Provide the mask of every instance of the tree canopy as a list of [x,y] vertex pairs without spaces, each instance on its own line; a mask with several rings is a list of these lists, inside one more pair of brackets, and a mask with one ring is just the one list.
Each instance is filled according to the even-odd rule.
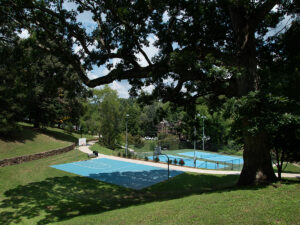
[[[262,174],[261,179],[271,181],[276,179],[271,163],[270,150],[270,136],[267,130],[263,128],[253,132],[252,119],[245,106],[253,106],[252,110],[259,113],[254,116],[262,118],[264,106],[257,104],[252,105],[251,99],[258,99],[265,94],[260,91],[264,89],[266,69],[266,54],[273,63],[278,57],[269,45],[278,40],[267,38],[278,33],[270,34],[269,29],[274,28],[288,18],[295,23],[300,22],[293,18],[299,11],[299,4],[295,1],[280,1],[276,0],[250,1],[225,0],[217,1],[122,1],[118,0],[100,1],[80,0],[58,1],[13,1],[3,0],[4,13],[13,18],[19,26],[35,34],[37,43],[40,48],[53,54],[62,62],[67,65],[71,65],[83,82],[90,87],[106,84],[118,80],[128,79],[132,86],[131,95],[137,95],[142,86],[153,84],[155,88],[152,95],[181,104],[193,103],[200,95],[215,101],[222,95],[238,98],[241,106],[237,113],[244,144],[244,167],[241,174],[239,183],[245,185],[254,183],[258,174]],[[104,66],[110,71],[106,74],[100,74],[98,78],[90,80],[87,73],[95,66]],[[77,20],[77,16],[84,12],[90,13],[94,29],[89,29]],[[150,58],[143,49],[150,44],[150,38],[155,40],[153,45],[159,50],[154,57]],[[142,65],[139,60],[142,56],[147,65]],[[118,60],[118,64],[112,65],[114,60]],[[69,8],[65,4],[71,4],[73,9]],[[166,82],[169,78],[172,82]]]

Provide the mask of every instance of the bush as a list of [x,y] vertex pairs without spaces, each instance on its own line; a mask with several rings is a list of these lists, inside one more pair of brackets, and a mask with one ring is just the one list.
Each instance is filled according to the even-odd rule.
[[160,162],[159,157],[155,157],[154,160],[155,162],[159,162],[159,160]]
[[116,155],[120,157],[121,156],[121,152],[117,152],[119,153]]
[[172,164],[173,160],[172,162],[172,159],[169,159],[168,162],[170,164]]
[[161,149],[165,149],[172,150],[179,149],[180,140],[179,139],[177,135],[167,134],[161,133],[163,134],[160,134],[158,138],[159,140],[160,146],[163,148]]
[[71,122],[66,122],[65,125],[65,130],[68,134],[72,134],[70,133],[74,132],[73,126]]
[[149,150],[152,151],[155,149],[156,145],[155,141],[151,141],[149,145]]
[[133,136],[133,140],[134,146],[138,148],[142,148],[145,144],[141,137],[139,136]]
[[147,156],[145,156],[144,160],[147,161],[149,160]]
[[126,155],[124,151],[122,154],[122,158],[123,156],[125,159]]
[[185,163],[183,159],[180,159],[179,164],[181,166],[183,166]]
[[174,159],[173,163],[174,163],[176,166],[178,162],[177,159]]
[[132,157],[131,153],[128,153],[127,156],[127,158],[132,158]]

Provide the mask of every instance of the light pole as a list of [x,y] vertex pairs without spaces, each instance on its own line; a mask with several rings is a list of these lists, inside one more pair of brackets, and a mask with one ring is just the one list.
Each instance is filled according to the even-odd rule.
[[127,126],[129,114],[126,114],[126,138],[125,153],[127,157],[128,151],[128,135]]
[[194,167],[196,167],[196,124],[197,116],[200,116],[200,114],[196,114],[198,115],[195,115],[195,119],[194,134]]
[[202,137],[203,135],[202,139],[203,151],[205,150],[204,145],[205,137],[204,128],[205,130],[204,125],[204,119],[206,119],[206,116],[202,116],[201,118],[203,119],[203,133]]

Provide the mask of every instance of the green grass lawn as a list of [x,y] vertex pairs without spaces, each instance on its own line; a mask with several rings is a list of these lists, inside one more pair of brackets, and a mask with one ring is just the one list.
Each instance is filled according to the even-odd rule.
[[[300,167],[298,167],[290,163],[288,163],[288,164],[284,170],[283,173],[300,173]],[[278,171],[276,165],[274,168],[275,173],[276,172]],[[284,169],[285,165],[285,163],[283,167]]]
[[[28,155],[55,149],[67,146],[77,141],[80,134],[72,133],[66,133],[64,130],[56,128],[47,128],[36,130],[32,126],[28,124],[22,123],[20,126],[20,130],[15,132],[13,137],[9,139],[5,139],[0,137],[0,159],[16,157],[17,156]],[[92,136],[84,136],[91,140]]]
[[125,152],[125,150],[120,148],[121,149],[117,149],[113,150],[107,148],[103,146],[98,143],[97,143],[90,147],[91,150],[96,151],[97,151],[102,154],[109,155],[117,156],[120,151],[122,153]]
[[0,168],[0,224],[61,224],[177,224],[299,224],[300,218],[300,185],[299,181],[292,180],[267,186],[261,186],[242,188],[233,187],[239,176],[224,176],[184,173],[170,180],[152,186],[143,190],[138,191],[75,175],[49,167],[51,165],[86,159],[86,155],[76,150],[67,153],[17,165]]

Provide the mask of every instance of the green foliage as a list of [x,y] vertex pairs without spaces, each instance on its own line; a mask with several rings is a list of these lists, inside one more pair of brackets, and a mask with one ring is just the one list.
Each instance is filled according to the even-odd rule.
[[144,159],[146,161],[148,161],[149,160],[147,156],[145,156]]
[[[285,40],[283,46],[274,46],[282,41],[276,38],[280,32],[287,33],[294,33],[293,26],[272,35],[267,32],[283,22],[288,14],[295,23],[299,21],[296,16],[299,8],[296,1],[212,1],[140,1],[108,2],[74,1],[74,9],[64,8],[61,2],[56,0],[23,2],[4,0],[2,13],[3,23],[13,25],[19,24],[20,28],[29,28],[41,48],[50,50],[58,58],[67,65],[71,64],[73,68],[88,86],[93,87],[119,80],[128,79],[132,87],[131,94],[136,96],[144,86],[154,85],[153,95],[142,94],[149,101],[155,97],[168,101],[173,101],[185,107],[185,110],[190,118],[187,127],[193,127],[198,124],[190,119],[196,115],[195,104],[200,95],[211,101],[213,105],[219,105],[227,98],[234,97],[237,104],[235,108],[237,129],[245,143],[245,156],[252,160],[251,154],[258,155],[269,150],[260,151],[259,147],[250,150],[250,136],[258,141],[258,133],[266,132],[263,126],[264,117],[278,108],[269,107],[268,103],[274,104],[272,99],[264,100],[268,93],[277,98],[286,98],[285,94],[274,93],[273,87],[285,86],[283,72],[279,77],[283,81],[274,86],[275,82],[266,82],[265,78],[274,76],[272,71],[267,71],[279,61],[285,73],[295,75],[299,74],[292,68],[299,68],[298,47],[299,35],[291,35]],[[133,135],[140,133],[144,136],[154,136],[160,117],[159,102],[142,111],[141,120],[142,130],[132,129]],[[226,124],[215,122],[219,116],[217,115],[211,120],[206,120],[211,126],[211,134],[217,144],[227,144],[228,138]],[[77,20],[77,15],[86,11],[91,14],[92,21],[101,25],[91,32]],[[268,158],[262,156],[261,159],[253,162],[254,169],[242,172],[243,177],[247,176],[254,178],[255,174],[249,176],[250,172],[265,171],[264,165],[270,165]],[[108,75],[90,81],[86,75],[95,65],[106,67],[109,71]],[[149,38],[154,38],[158,53],[150,59],[142,49],[143,46],[149,46]],[[41,104],[40,114],[30,115],[38,121],[43,119],[38,117],[48,105],[54,108],[55,103],[46,104],[37,98],[32,99]],[[190,129],[182,129],[187,139],[196,140],[200,138]],[[103,138],[104,143],[113,147],[118,135]],[[138,55],[143,55],[147,62],[146,66],[140,64]],[[43,92],[41,86],[34,88],[34,97]],[[9,37],[13,32],[5,27],[0,29]],[[79,52],[73,50],[75,46],[83,47]],[[121,60],[114,66],[112,62],[117,58]],[[291,90],[297,90],[294,82]],[[270,141],[266,138],[264,147]],[[136,126],[136,122],[132,122],[132,127]],[[40,70],[35,67],[32,72]],[[44,76],[34,76],[39,79]],[[102,128],[108,128],[107,123]],[[100,132],[111,133],[107,130]],[[273,7],[279,9],[274,12]],[[298,96],[296,91],[293,96]],[[88,49],[91,45],[93,50]]]
[[1,107],[0,114],[0,136],[10,136],[10,133],[16,129],[16,122],[22,118],[24,108],[25,94],[20,91],[24,88],[24,84],[20,82],[19,70],[18,66],[17,66],[21,56],[19,56],[20,49],[16,47],[10,46],[4,47],[0,45],[0,103]]
[[178,163],[180,166],[184,166],[185,163],[183,159],[180,159]]
[[176,166],[178,162],[176,158],[175,158],[173,162],[174,162],[174,163]]
[[145,144],[145,143],[140,136],[134,136],[133,142],[134,140],[134,146],[138,148],[142,148]]
[[4,132],[3,127],[7,130],[14,126],[15,122],[24,120],[25,118],[37,127],[57,124],[61,124],[66,122],[74,124],[78,124],[79,117],[83,112],[81,101],[88,96],[88,92],[79,80],[73,68],[69,65],[62,64],[57,58],[49,53],[45,53],[38,48],[34,42],[33,37],[26,40],[19,40],[14,47],[10,47],[0,48],[2,60],[1,61],[0,77],[5,76],[5,78],[1,79],[0,88],[1,95],[0,102],[3,108],[0,114],[0,121],[3,125],[1,130]]
[[163,148],[161,149],[171,150],[175,150],[180,149],[180,141],[178,137],[178,136],[170,134],[165,134],[161,133],[159,136],[158,141],[159,145]]
[[161,111],[162,105],[160,102],[156,101],[155,102],[149,105],[147,105],[142,108],[142,112],[140,117],[141,123],[141,135],[145,137],[146,136],[152,137],[156,137],[157,133],[157,126],[158,124],[162,119]]
[[161,161],[160,160],[159,157],[155,156],[157,157],[154,157],[154,161],[157,162]]
[[93,90],[93,97],[86,104],[87,111],[81,118],[81,126],[85,131],[89,131],[97,134],[101,137],[100,141],[108,148],[115,149],[120,139],[121,127],[122,122],[120,108],[120,103],[117,92],[106,86],[100,90]]

